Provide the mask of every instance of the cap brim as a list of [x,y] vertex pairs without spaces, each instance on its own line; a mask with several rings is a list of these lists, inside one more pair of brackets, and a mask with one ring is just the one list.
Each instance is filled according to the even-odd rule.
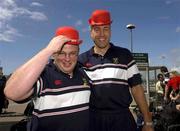
[[78,45],[82,43],[84,41],[80,40],[72,40],[67,42],[64,44],[77,45]]
[[93,20],[89,19],[89,23],[91,26],[98,25],[96,26],[105,25],[109,25],[113,22],[112,21],[108,22],[94,22]]

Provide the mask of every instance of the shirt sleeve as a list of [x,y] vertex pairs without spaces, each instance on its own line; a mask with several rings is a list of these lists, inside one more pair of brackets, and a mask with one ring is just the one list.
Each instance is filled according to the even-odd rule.
[[34,85],[33,87],[34,89],[33,97],[35,97],[39,96],[40,92],[41,93],[43,86],[43,81],[41,77],[40,77]]
[[133,58],[132,54],[129,52],[128,59],[129,57],[129,63],[127,65],[128,68],[127,71],[128,82],[130,86],[131,87],[135,86],[139,84],[142,84],[141,74],[140,73],[136,63],[134,59]]

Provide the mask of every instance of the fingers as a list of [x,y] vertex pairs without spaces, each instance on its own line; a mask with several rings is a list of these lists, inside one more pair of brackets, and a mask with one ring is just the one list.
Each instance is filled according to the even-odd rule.
[[61,36],[57,36],[52,39],[55,39],[55,44],[63,45],[67,42],[72,40],[67,37],[60,35]]
[[63,47],[66,42],[70,41],[70,39],[64,36],[60,35],[61,36],[57,36],[52,39],[49,43],[47,47],[49,49],[47,50],[51,50],[54,54],[55,53],[63,48]]
[[59,35],[61,36],[57,36],[56,38],[58,39],[57,44],[61,45],[59,46],[60,47],[56,49],[58,49],[57,52],[60,52],[63,48],[65,44],[66,43],[72,40],[64,36]]

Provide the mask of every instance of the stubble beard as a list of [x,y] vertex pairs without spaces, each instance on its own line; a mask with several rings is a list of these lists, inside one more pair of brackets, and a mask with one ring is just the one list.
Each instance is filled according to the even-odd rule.
[[106,42],[101,43],[103,42],[98,42],[94,41],[96,47],[100,49],[104,49],[108,47],[109,46],[109,42],[104,43]]

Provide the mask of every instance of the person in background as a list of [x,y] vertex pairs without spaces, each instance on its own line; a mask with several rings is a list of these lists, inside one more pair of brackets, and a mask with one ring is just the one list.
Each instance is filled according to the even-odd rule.
[[89,20],[90,30],[90,35],[94,44],[92,48],[86,52],[82,53],[79,57],[79,61],[84,67],[84,69],[90,78],[92,83],[92,87],[90,99],[90,130],[93,131],[136,131],[137,127],[134,119],[129,109],[129,107],[132,101],[131,93],[135,100],[143,115],[144,122],[143,129],[145,131],[152,131],[153,129],[152,120],[151,115],[148,109],[148,105],[144,93],[144,89],[142,85],[141,75],[140,75],[139,71],[130,51],[124,48],[116,46],[110,42],[111,34],[111,25],[112,21],[111,19],[110,12],[106,10],[94,10]]
[[157,76],[158,80],[156,84],[156,88],[157,100],[162,102],[164,97],[165,87],[164,78],[163,74],[159,73]]
[[170,95],[171,90],[167,90],[167,84],[169,80],[170,76],[169,72],[166,66],[162,66],[160,69],[160,70],[164,77],[164,82],[163,82],[165,85],[165,90],[164,97],[164,101],[165,103],[163,104],[167,105],[170,101],[169,95]]
[[170,89],[171,91],[169,96],[170,100],[169,103],[165,105],[161,113],[161,117],[163,121],[163,123],[169,123],[167,124],[172,125],[179,124],[180,122],[180,76],[178,72],[174,70],[173,70],[169,72],[170,76],[170,78],[166,86],[166,91],[165,93],[167,98],[167,95]]
[[[4,76],[3,71],[1,67],[0,68],[0,114],[6,112],[7,107],[8,109],[9,102],[4,93],[4,90],[7,79],[5,75]],[[2,110],[5,109],[4,111]]]
[[163,74],[159,73],[157,76],[158,80],[156,84],[156,92],[162,94],[163,96],[164,93],[165,83],[162,82],[164,82],[164,78]]
[[164,76],[164,83],[167,84],[169,80],[170,75],[168,70],[166,66],[162,66],[160,69],[161,72]]
[[167,84],[167,85],[166,89],[167,88],[166,92],[167,90],[166,95],[169,89],[170,90],[171,87],[172,89],[172,90],[170,94],[170,96],[169,96],[172,101],[177,101],[175,100],[180,99],[180,76],[178,72],[176,71],[171,71],[170,74],[170,79]]
[[90,87],[88,83],[89,79],[77,63],[78,56],[79,50],[79,45],[83,42],[79,38],[79,34],[77,30],[70,26],[64,26],[57,29],[55,37],[50,41],[48,45],[37,54],[33,57],[27,62],[16,70],[11,76],[7,82],[4,92],[9,99],[16,101],[21,101],[28,98],[33,100],[34,104],[34,108],[32,116],[29,130],[34,131],[88,131],[89,123],[89,105]]

